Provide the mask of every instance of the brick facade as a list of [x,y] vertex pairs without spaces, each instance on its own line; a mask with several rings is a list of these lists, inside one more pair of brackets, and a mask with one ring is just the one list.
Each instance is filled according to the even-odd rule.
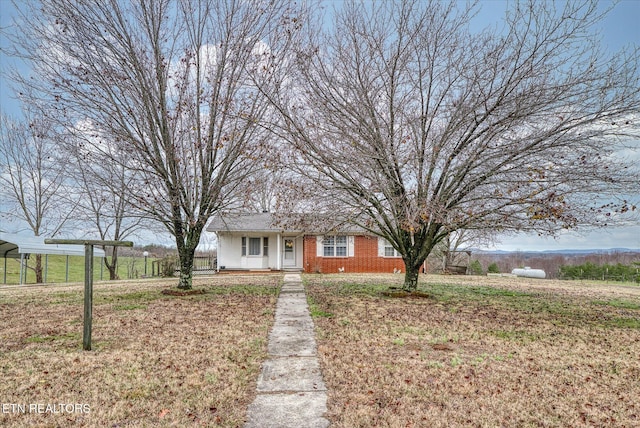
[[305,272],[310,273],[339,273],[343,268],[345,273],[392,273],[398,270],[405,272],[405,266],[402,258],[396,257],[378,257],[378,241],[377,237],[364,236],[360,235],[354,237],[354,257],[317,257],[317,240],[316,236],[310,235],[305,235],[303,247],[303,267]]

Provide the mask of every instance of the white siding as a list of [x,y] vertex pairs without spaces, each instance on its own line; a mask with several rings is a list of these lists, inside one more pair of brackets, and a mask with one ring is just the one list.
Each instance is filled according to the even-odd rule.
[[355,237],[353,236],[349,236],[347,237],[348,253],[348,257],[354,257],[355,255]]
[[386,241],[384,238],[380,237],[378,237],[378,257],[384,257],[385,255],[385,249]]
[[[220,251],[218,255],[218,266],[227,269],[262,269],[271,268],[275,269],[279,266],[277,260],[280,255],[277,250],[278,248],[277,242],[278,238],[278,234],[261,234],[257,233],[237,234],[221,233],[218,235]],[[268,256],[258,255],[260,256],[242,256],[242,236],[249,238],[251,237],[268,238]],[[263,252],[263,240],[261,239],[260,251]],[[247,238],[247,253],[248,251],[249,241]]]

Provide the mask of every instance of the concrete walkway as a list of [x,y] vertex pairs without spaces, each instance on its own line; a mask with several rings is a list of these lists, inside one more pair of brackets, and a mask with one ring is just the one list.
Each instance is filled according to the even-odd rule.
[[269,337],[268,349],[269,357],[263,364],[257,385],[258,395],[248,409],[248,420],[244,428],[324,428],[329,426],[329,422],[325,417],[327,396],[317,357],[313,322],[310,315],[302,282],[299,274],[286,274],[277,304],[276,310],[275,323]]

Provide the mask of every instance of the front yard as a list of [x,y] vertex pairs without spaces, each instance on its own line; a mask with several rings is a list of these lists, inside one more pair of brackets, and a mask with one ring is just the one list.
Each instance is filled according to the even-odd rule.
[[403,299],[382,297],[379,292],[402,281],[402,276],[328,275],[305,277],[316,328],[321,366],[329,392],[329,416],[333,427],[477,427],[547,427],[590,426],[628,427],[640,424],[640,287],[507,278],[427,276],[421,278],[420,289],[431,297]]
[[219,277],[194,279],[194,288],[203,289],[207,293],[188,297],[164,296],[160,291],[175,284],[175,280],[163,283],[149,281],[117,284],[101,283],[95,284],[93,319],[93,351],[82,351],[82,286],[50,286],[0,291],[0,425],[20,427],[106,426],[110,427],[161,426],[242,426],[248,405],[253,399],[261,362],[266,358],[267,337],[273,321],[280,276],[248,277]]
[[[450,427],[597,426],[630,427],[640,423],[640,287],[580,282],[477,277],[421,276],[420,288],[426,298],[386,298],[382,292],[402,281],[402,275],[304,275],[324,379],[329,389],[328,417],[334,427]],[[95,284],[93,351],[82,351],[82,284],[0,289],[0,425],[16,427],[39,426],[133,427],[138,426],[243,426],[248,404],[253,400],[261,362],[266,358],[268,334],[272,325],[281,276],[221,276],[194,279],[194,286],[206,293],[186,297],[166,296],[160,292],[176,282],[145,281]]]

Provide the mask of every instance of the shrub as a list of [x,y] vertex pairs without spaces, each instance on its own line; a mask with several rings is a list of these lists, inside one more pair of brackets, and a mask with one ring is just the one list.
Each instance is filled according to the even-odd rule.
[[160,267],[160,276],[165,277],[172,277],[174,276],[177,264],[177,256],[169,256],[159,261]]
[[479,260],[475,259],[469,266],[469,270],[471,274],[476,275],[481,275],[483,274],[483,270]]
[[500,273],[500,270],[497,264],[495,262],[491,264],[490,264],[487,269],[488,273]]
[[560,279],[577,279],[623,281],[634,281],[639,282],[640,276],[638,267],[631,265],[624,265],[620,263],[613,265],[606,264],[602,265],[597,265],[591,262],[587,262],[580,265],[564,265],[559,268],[559,275]]

